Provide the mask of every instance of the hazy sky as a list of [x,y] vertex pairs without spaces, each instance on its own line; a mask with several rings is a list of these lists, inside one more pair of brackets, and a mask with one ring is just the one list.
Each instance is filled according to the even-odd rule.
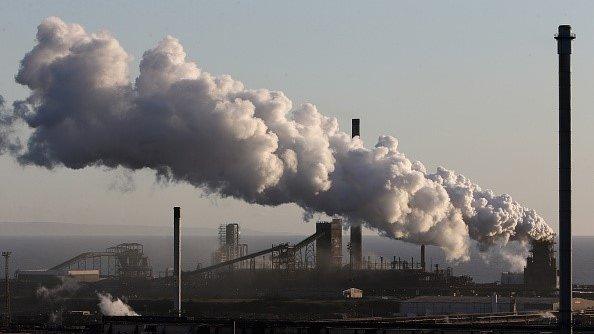
[[[400,150],[433,170],[439,165],[456,170],[497,193],[509,193],[519,202],[538,211],[557,231],[557,58],[554,37],[558,24],[571,24],[577,34],[573,56],[573,83],[574,234],[591,235],[594,159],[591,154],[594,141],[594,115],[591,110],[594,85],[594,2],[497,1],[434,2],[374,1],[219,1],[53,2],[4,1],[0,5],[0,94],[9,102],[26,96],[28,92],[13,81],[21,57],[33,47],[36,27],[44,17],[54,16],[83,25],[89,31],[108,29],[134,58],[134,77],[142,53],[168,34],[179,38],[190,58],[213,74],[230,74],[250,87],[282,90],[297,103],[313,102],[323,114],[335,116],[347,132],[352,117],[362,118],[362,137],[370,147],[381,133],[393,135],[400,140]],[[181,204],[185,225],[211,227],[227,221],[238,221],[250,229],[307,233],[314,231],[314,225],[301,223],[301,211],[293,206],[270,208],[249,205],[233,200],[205,197],[191,186],[157,184],[151,171],[134,174],[134,191],[120,192],[129,185],[123,172],[94,168],[76,171],[61,169],[49,171],[36,167],[21,167],[6,156],[0,157],[0,221],[54,221],[86,223],[157,225],[171,224],[171,205]]]

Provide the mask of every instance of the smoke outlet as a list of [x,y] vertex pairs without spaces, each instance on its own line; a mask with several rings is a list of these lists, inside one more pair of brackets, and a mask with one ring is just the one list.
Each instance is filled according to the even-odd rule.
[[560,286],[559,294],[560,298],[559,315],[561,328],[564,332],[571,331],[572,321],[572,290],[571,237],[572,233],[571,228],[571,68],[570,64],[571,52],[571,44],[575,36],[571,31],[571,25],[559,25],[558,33],[555,37],[558,44],[559,68],[559,242]]
[[180,207],[174,207],[174,282],[175,292],[174,307],[176,312],[178,316],[181,316],[182,309],[181,308],[181,254],[180,249],[181,245],[180,230],[180,222],[181,216],[180,211]]

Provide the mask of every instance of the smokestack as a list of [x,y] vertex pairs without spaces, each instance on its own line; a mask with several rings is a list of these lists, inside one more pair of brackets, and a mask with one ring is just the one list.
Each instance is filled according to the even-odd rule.
[[575,36],[571,31],[571,25],[559,25],[558,33],[555,37],[558,44],[559,66],[559,232],[560,296],[559,319],[562,332],[571,332],[572,322],[572,295],[571,234],[571,116],[570,64],[571,48],[571,43]]
[[355,136],[360,136],[360,119],[352,119],[352,138],[357,137]]
[[[354,269],[361,269],[362,263],[362,228],[361,224],[356,226],[351,226],[350,231],[351,255],[351,267]],[[360,119],[352,119],[352,124],[351,133],[353,138],[360,135]]]
[[421,246],[421,268],[424,273],[426,270],[425,250],[425,246],[423,243]]
[[11,307],[10,303],[11,301],[9,275],[9,258],[12,252],[8,251],[4,251],[2,254],[3,258],[4,256],[5,264],[5,297],[4,320],[4,325],[7,330],[10,326],[11,318]]
[[181,316],[181,257],[180,246],[181,242],[180,235],[180,220],[181,216],[180,211],[180,207],[174,207],[174,284],[176,292],[174,303],[174,307],[176,312],[178,316]]

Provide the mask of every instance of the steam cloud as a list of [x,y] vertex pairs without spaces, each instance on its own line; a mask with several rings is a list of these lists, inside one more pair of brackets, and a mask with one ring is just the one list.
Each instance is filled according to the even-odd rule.
[[118,298],[114,298],[108,293],[104,294],[98,293],[97,295],[100,301],[98,305],[101,313],[106,316],[140,316],[131,307]]
[[[148,168],[155,170],[158,177],[177,182],[186,182],[208,193],[241,199],[247,202],[273,206],[294,202],[306,211],[305,217],[317,212],[342,216],[352,225],[361,222],[384,236],[442,247],[449,260],[466,260],[473,239],[477,242],[481,250],[502,249],[511,241],[524,245],[531,239],[552,238],[553,231],[536,212],[523,207],[508,195],[495,195],[491,190],[484,190],[462,175],[441,167],[429,174],[421,162],[410,160],[398,150],[398,140],[382,134],[374,148],[366,148],[361,140],[339,130],[337,119],[322,115],[312,103],[295,106],[283,92],[263,89],[248,89],[228,75],[216,76],[209,74],[188,59],[178,39],[168,36],[142,55],[139,77],[133,83],[129,77],[130,56],[108,32],[88,33],[79,25],[66,23],[53,16],[38,25],[37,44],[22,60],[16,81],[33,91],[27,100],[15,103],[14,113],[4,123],[2,144],[22,163],[52,168],[59,166],[75,169],[100,165],[133,170]],[[7,137],[15,117],[24,122],[31,132],[26,147],[19,148]]]
[[36,295],[44,299],[60,299],[66,296],[74,294],[80,287],[79,283],[74,279],[66,277],[61,279],[61,283],[55,287],[49,288],[43,286],[39,287],[36,291]]

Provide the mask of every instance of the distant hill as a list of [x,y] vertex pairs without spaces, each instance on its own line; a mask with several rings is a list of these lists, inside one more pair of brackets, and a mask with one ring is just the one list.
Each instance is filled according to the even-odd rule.
[[[155,226],[112,224],[105,225],[99,224],[87,224],[52,222],[0,222],[0,235],[5,236],[92,236],[96,235],[111,236],[166,236],[172,234],[172,226]],[[182,225],[182,233],[186,235],[207,236],[217,236],[217,229],[197,227],[185,228]],[[241,233],[245,235],[271,235],[264,232],[242,228]],[[273,234],[279,234],[278,232]]]

